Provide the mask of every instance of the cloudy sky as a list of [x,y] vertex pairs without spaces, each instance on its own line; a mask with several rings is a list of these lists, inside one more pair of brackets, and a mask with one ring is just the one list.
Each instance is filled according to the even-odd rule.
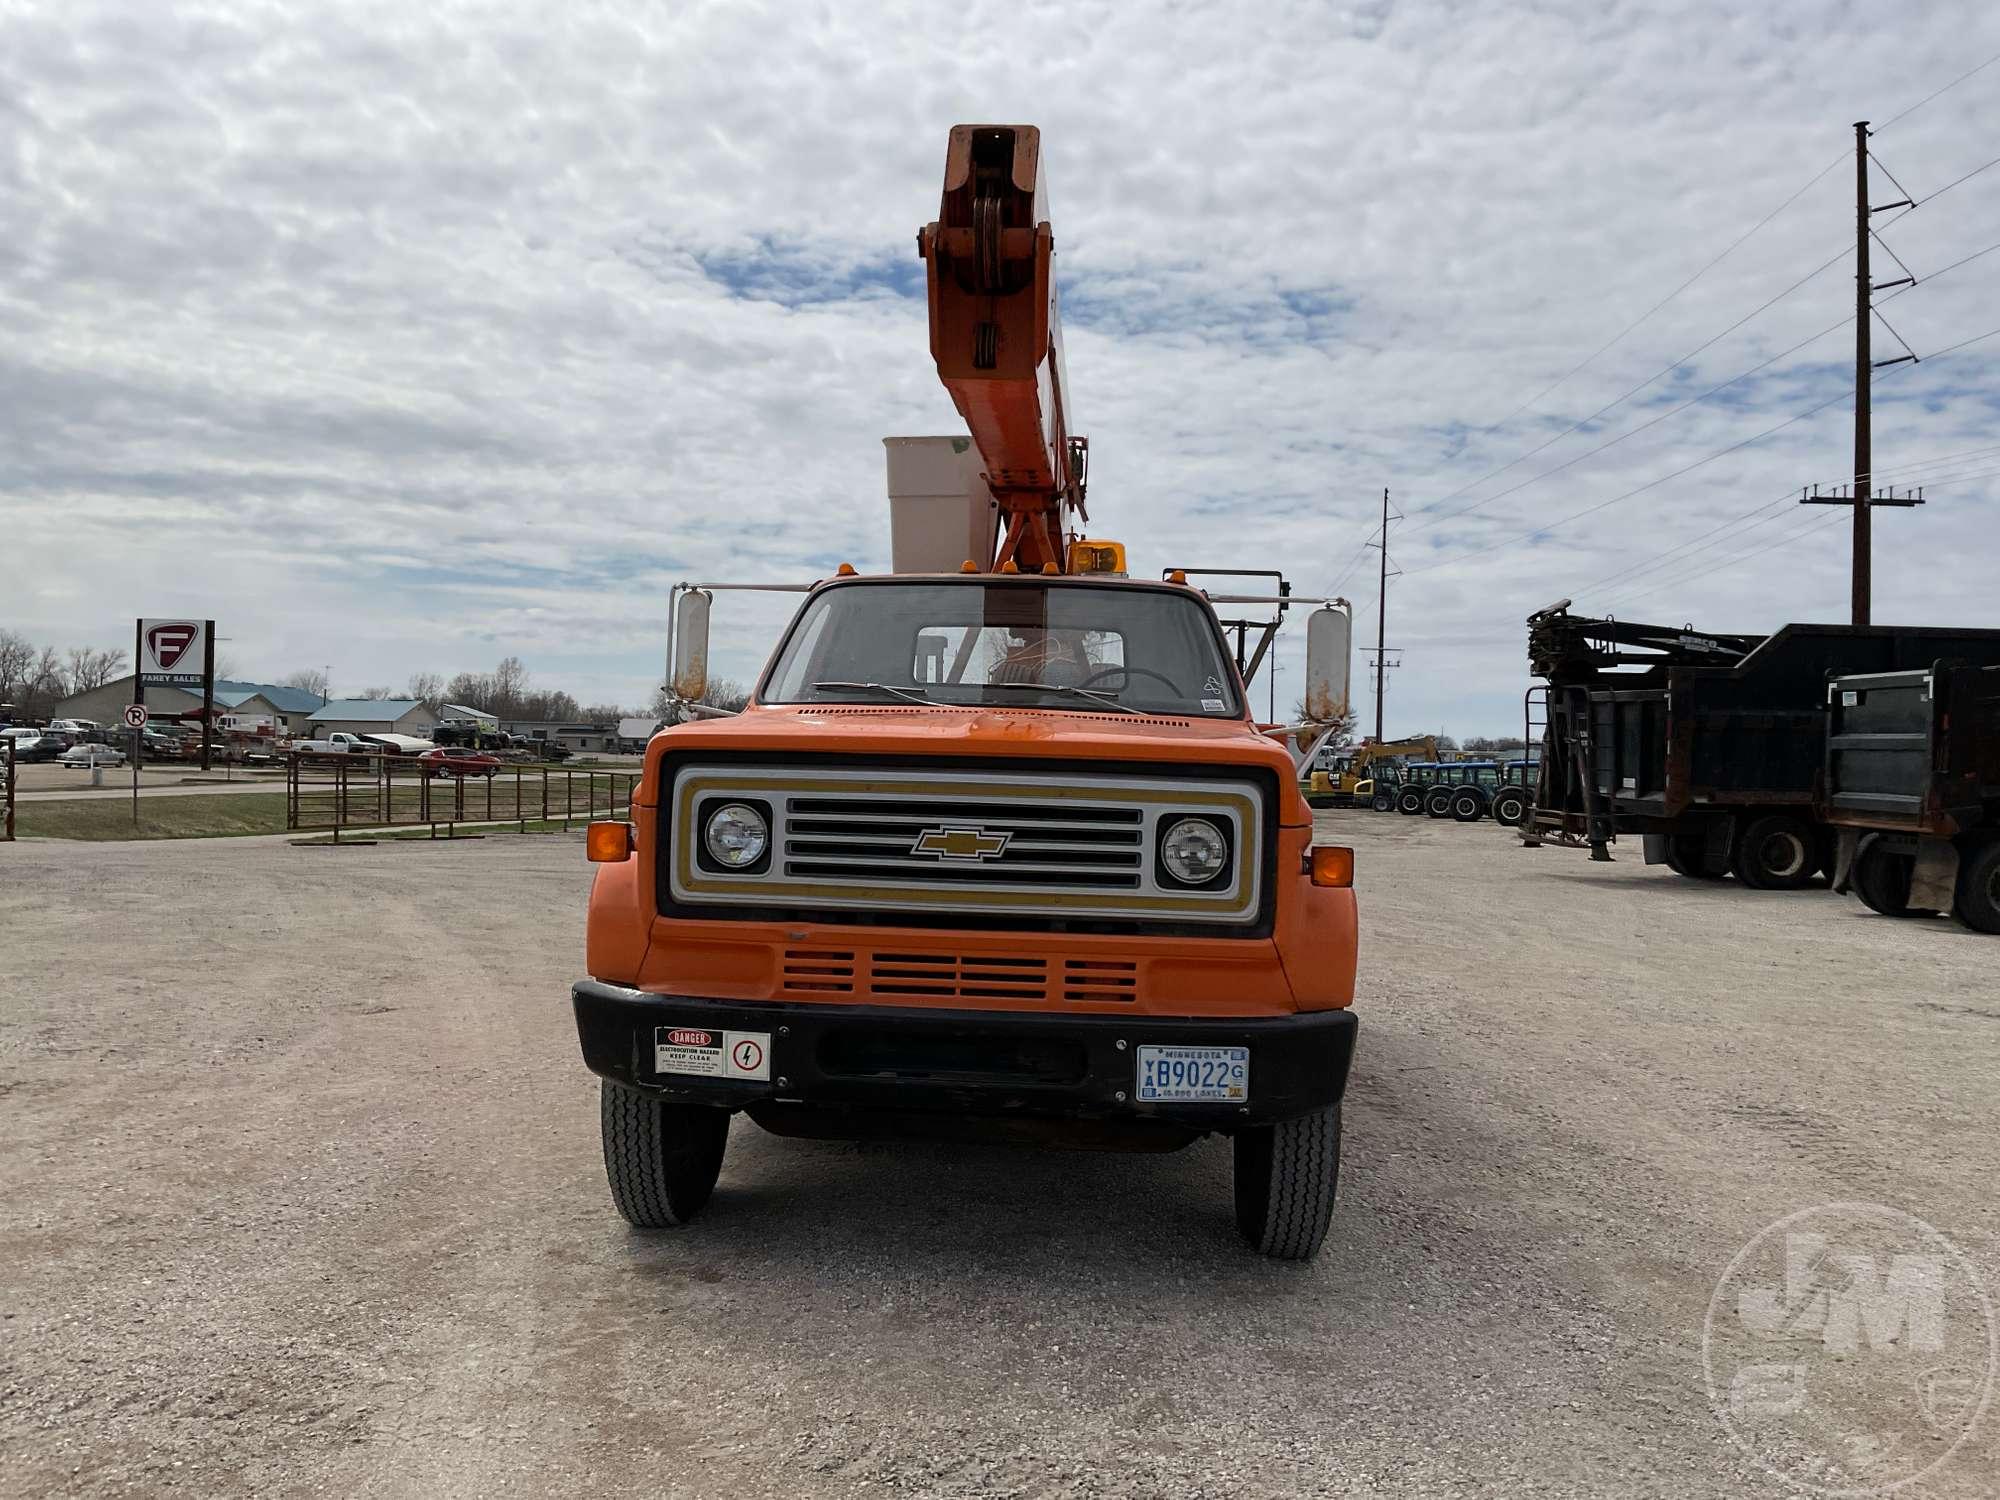
[[[1373,623],[1373,531],[1383,485],[1407,518],[1392,534],[1390,730],[1500,731],[1518,723],[1525,613],[1564,594],[1591,611],[1745,631],[1846,616],[1845,512],[1789,504],[1801,484],[1839,482],[1851,464],[1853,119],[1877,120],[1875,200],[1919,199],[1876,220],[1917,286],[1882,295],[1881,314],[1924,360],[1878,375],[1877,472],[1931,483],[1925,508],[1877,516],[1877,620],[2000,625],[2000,335],[2000,299],[2000,246],[2000,66],[1939,90],[2000,50],[2000,9],[1984,3],[1360,3],[662,4],[0,3],[0,625],[58,645],[126,643],[134,614],[213,614],[244,676],[331,664],[337,691],[524,657],[538,681],[590,699],[643,700],[658,677],[667,586],[677,578],[792,579],[888,562],[881,436],[954,430],[928,359],[914,230],[935,215],[947,128],[959,120],[1042,126],[1077,416],[1091,439],[1095,529],[1133,540],[1133,564],[1282,565],[1301,591],[1340,590]],[[783,616],[766,602],[718,606],[724,668],[750,675]],[[1296,696],[1298,635],[1281,652],[1280,696]],[[1878,323],[1877,358],[1903,352]]]

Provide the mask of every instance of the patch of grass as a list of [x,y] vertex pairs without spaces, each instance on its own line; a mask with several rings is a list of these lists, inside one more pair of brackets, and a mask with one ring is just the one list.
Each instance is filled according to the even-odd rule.
[[97,841],[220,837],[285,833],[287,799],[284,792],[148,798],[141,792],[138,824],[133,821],[131,800],[124,798],[20,799],[16,804],[17,837]]

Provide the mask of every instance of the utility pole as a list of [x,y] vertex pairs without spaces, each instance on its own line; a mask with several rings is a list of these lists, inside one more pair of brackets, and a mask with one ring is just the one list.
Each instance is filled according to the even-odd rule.
[[1856,388],[1855,392],[1851,625],[1864,626],[1870,624],[1872,585],[1872,533],[1869,500],[1872,482],[1872,320],[1868,151],[1868,121],[1856,121],[1857,260],[1856,283]]
[[[1868,121],[1856,121],[1856,296],[1855,389],[1852,487],[1843,494],[1801,496],[1801,503],[1852,505],[1851,624],[1862,627],[1871,624],[1872,582],[1872,507],[1884,504],[1899,506],[1921,504],[1922,500],[1874,495],[1872,480],[1872,293],[1880,289],[1871,282],[1871,212],[1911,206],[1908,199],[1871,208],[1869,201]],[[1913,354],[1882,362],[1887,365],[1915,359]]]
[[1387,546],[1387,528],[1392,519],[1401,519],[1400,514],[1392,518],[1390,511],[1390,490],[1385,486],[1383,493],[1382,522],[1378,545],[1380,552],[1378,586],[1378,635],[1375,651],[1375,742],[1384,742],[1385,678],[1386,584],[1390,576]]

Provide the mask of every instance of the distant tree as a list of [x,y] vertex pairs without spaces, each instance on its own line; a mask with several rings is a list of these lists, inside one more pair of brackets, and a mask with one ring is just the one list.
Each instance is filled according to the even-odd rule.
[[12,630],[0,629],[0,703],[13,703],[25,686],[28,672],[36,659],[37,649],[27,638]]
[[358,696],[362,701],[381,701],[390,699],[394,697],[394,691],[391,687],[383,685],[369,687],[361,691]]
[[103,686],[122,673],[127,657],[123,648],[96,650],[86,646],[73,648],[69,651],[66,677],[67,691],[71,695],[92,691]]
[[[708,706],[731,712],[739,712],[748,704],[751,694],[750,688],[726,677],[710,677],[702,702]],[[650,711],[658,718],[666,718],[674,701],[670,684],[664,681],[655,690]]]
[[406,695],[422,703],[433,712],[440,711],[447,701],[445,697],[446,683],[442,675],[432,672],[418,672],[411,675],[406,685]]
[[311,693],[323,699],[328,698],[330,691],[330,681],[328,673],[323,669],[302,669],[291,673],[281,679],[279,685]]

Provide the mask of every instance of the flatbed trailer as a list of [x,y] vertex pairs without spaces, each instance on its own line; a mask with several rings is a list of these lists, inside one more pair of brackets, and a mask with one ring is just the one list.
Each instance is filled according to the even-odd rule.
[[1872,911],[1897,916],[1949,911],[1980,932],[2000,933],[2000,668],[1941,659],[1925,669],[1837,676],[1828,683],[1824,819],[1838,834],[1835,890],[1852,890]]
[[1524,843],[1586,846],[1601,861],[1620,834],[1642,838],[1646,863],[1663,863],[1689,878],[1712,879],[1731,873],[1753,889],[1799,889],[1833,868],[1836,838],[1820,816],[1826,752],[1826,682],[1831,675],[1912,670],[1946,657],[2000,665],[2000,630],[1790,624],[1766,637],[1573,617],[1564,601],[1529,618],[1531,666],[1548,685],[1529,694],[1530,741],[1539,707],[1542,755],[1533,804],[1517,827]]

